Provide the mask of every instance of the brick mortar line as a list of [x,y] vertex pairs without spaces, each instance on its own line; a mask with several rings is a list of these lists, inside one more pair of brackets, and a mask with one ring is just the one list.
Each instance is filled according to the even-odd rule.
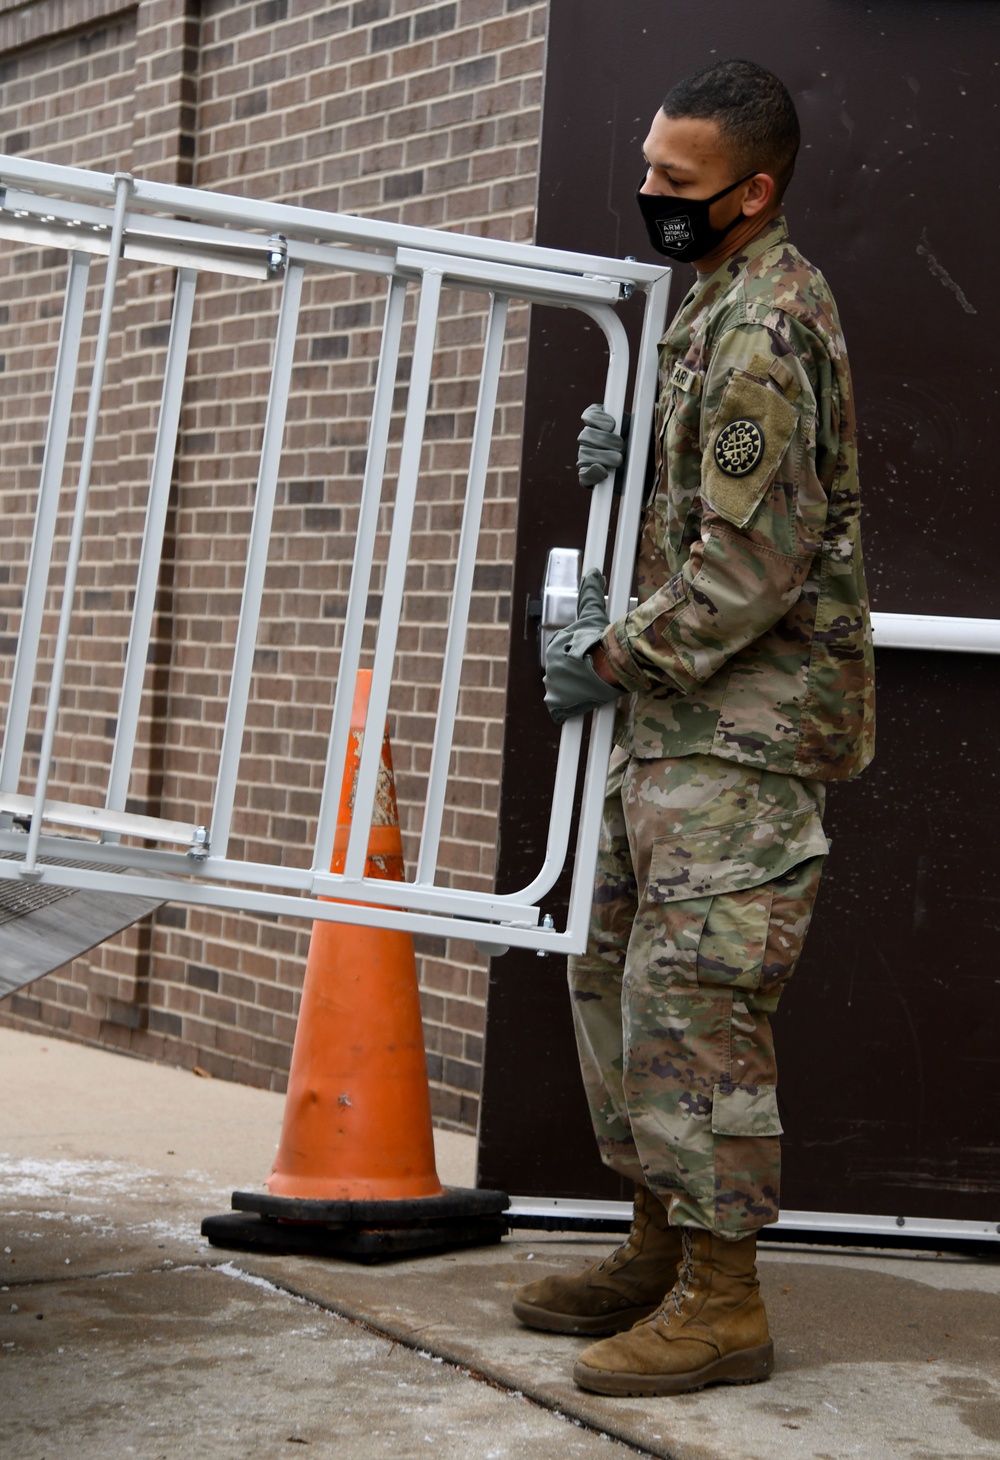
[[[306,96],[280,110],[321,106],[333,97],[350,94],[366,100],[370,94],[396,84],[405,86],[412,81],[450,71],[473,60],[494,56],[500,58],[522,48],[522,43],[500,47],[461,61],[442,60],[423,67],[388,75],[383,79],[354,86],[348,85],[315,98]],[[395,107],[377,109],[379,116],[423,107],[429,109],[445,100],[451,101],[466,95],[477,96],[514,82],[543,77],[544,65],[533,65],[479,85],[467,86],[438,96],[405,100]],[[277,86],[287,86],[291,78],[283,76],[254,83],[252,79],[245,87],[225,93],[225,98],[234,99]],[[211,73],[216,80],[226,79],[227,74],[244,70],[255,63],[235,61],[230,65],[220,67]],[[94,5],[107,5],[122,9],[133,9],[144,0],[134,0],[131,6],[123,0],[90,0]],[[497,114],[505,118],[540,110],[540,102]],[[349,126],[369,119],[377,113],[364,111],[357,116],[345,118],[336,125]],[[429,135],[468,123],[449,123],[447,127],[423,129],[417,135]],[[336,63],[346,68],[381,52]],[[312,48],[312,43],[304,43],[286,53],[293,55]],[[539,45],[544,55],[545,37],[536,37],[526,44]],[[64,5],[68,0],[39,0],[40,5]],[[216,105],[224,98],[215,94],[209,99]],[[384,53],[390,55],[407,48],[400,46]],[[478,120],[497,120],[488,116]],[[0,0],[1,14],[4,0]]]
[[40,0],[26,5],[22,0],[0,0],[0,58],[38,45],[45,40],[55,40],[92,27],[102,22],[134,14],[139,8],[140,0],[80,0]]

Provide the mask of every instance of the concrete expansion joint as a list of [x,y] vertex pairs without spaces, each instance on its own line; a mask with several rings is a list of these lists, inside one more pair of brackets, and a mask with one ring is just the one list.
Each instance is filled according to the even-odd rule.
[[96,1272],[90,1269],[56,1271],[49,1275],[34,1274],[24,1278],[9,1275],[0,1289],[0,1294],[28,1288],[42,1289],[56,1285],[63,1286],[68,1283],[91,1283],[140,1277],[160,1273],[167,1275],[196,1271],[207,1271],[222,1268],[226,1264],[201,1261],[175,1263],[168,1259],[153,1264]]
[[239,1266],[234,1260],[223,1264],[204,1264],[231,1276],[259,1283],[284,1296],[299,1300],[346,1321],[356,1328],[390,1343],[390,1353],[398,1347],[407,1349],[419,1356],[444,1365],[453,1371],[510,1397],[522,1399],[536,1409],[543,1410],[566,1423],[613,1442],[632,1454],[666,1460],[681,1460],[669,1450],[657,1448],[655,1452],[635,1443],[608,1424],[606,1416],[598,1423],[563,1409],[542,1391],[534,1391],[520,1379],[515,1382],[507,1378],[499,1368],[492,1372],[473,1366],[450,1346],[433,1340],[428,1331],[430,1324],[417,1327],[377,1325],[348,1303],[336,1305],[320,1299],[283,1278],[266,1277]]

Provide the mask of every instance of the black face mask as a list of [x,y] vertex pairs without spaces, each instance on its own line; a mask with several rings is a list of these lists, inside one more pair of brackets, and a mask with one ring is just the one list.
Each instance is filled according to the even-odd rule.
[[742,211],[722,229],[714,228],[709,221],[709,207],[756,174],[751,173],[706,199],[693,200],[641,193],[645,175],[637,190],[636,196],[653,249],[674,261],[683,262],[697,261],[710,253],[743,216]]

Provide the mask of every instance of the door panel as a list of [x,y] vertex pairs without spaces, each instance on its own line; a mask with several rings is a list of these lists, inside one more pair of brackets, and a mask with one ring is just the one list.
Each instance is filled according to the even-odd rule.
[[[719,56],[746,55],[777,71],[795,95],[803,126],[803,148],[787,205],[792,237],[833,283],[848,341],[859,410],[865,552],[875,609],[1000,618],[1000,496],[993,488],[1000,299],[982,250],[1000,223],[994,71],[1000,16],[989,0],[958,0],[947,6],[806,0],[790,18],[781,0],[761,0],[749,10],[718,0],[692,7],[645,0],[611,8],[599,0],[552,0],[538,217],[539,243],[651,258],[633,196],[647,124],[671,82]],[[994,1040],[1000,960],[1000,899],[990,873],[1000,801],[991,730],[1000,707],[1000,663],[989,655],[878,651],[878,746],[875,764],[856,784],[831,788],[827,827],[834,842],[804,958],[776,1018],[785,1155],[783,1205],[789,1209],[982,1219],[1000,1217],[1000,1159]],[[597,1161],[577,1071],[562,960],[511,953],[493,964],[488,1007],[479,1179],[515,1193],[617,1199],[628,1193]],[[578,414],[601,385],[580,366],[579,323],[539,310],[532,325],[515,604],[536,597],[548,547],[579,545],[584,514],[573,469]],[[500,847],[501,879],[512,884],[537,835],[532,773],[545,765],[553,738],[545,720],[532,629],[512,649]],[[672,298],[678,305],[693,275],[680,265]]]

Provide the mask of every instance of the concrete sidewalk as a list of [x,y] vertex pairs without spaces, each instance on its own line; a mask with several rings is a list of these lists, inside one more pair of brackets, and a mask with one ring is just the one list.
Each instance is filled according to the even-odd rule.
[[[575,1269],[609,1248],[608,1240],[518,1232],[500,1246],[367,1268],[333,1260],[227,1254],[200,1239],[201,1218],[228,1209],[231,1190],[260,1188],[276,1149],[283,1097],[58,1041],[0,1029],[0,1455],[26,1460],[127,1455],[143,1459],[308,1454],[344,1460],[593,1457],[632,1453],[695,1460],[780,1460],[786,1457],[953,1460],[1000,1456],[1000,1264],[947,1257],[767,1248],[760,1267],[778,1351],[778,1370],[769,1383],[660,1400],[605,1400],[576,1390],[568,1374],[584,1341],[533,1333],[517,1325],[508,1308],[514,1287],[547,1268]],[[438,1131],[439,1174],[449,1185],[473,1184],[473,1140]]]

